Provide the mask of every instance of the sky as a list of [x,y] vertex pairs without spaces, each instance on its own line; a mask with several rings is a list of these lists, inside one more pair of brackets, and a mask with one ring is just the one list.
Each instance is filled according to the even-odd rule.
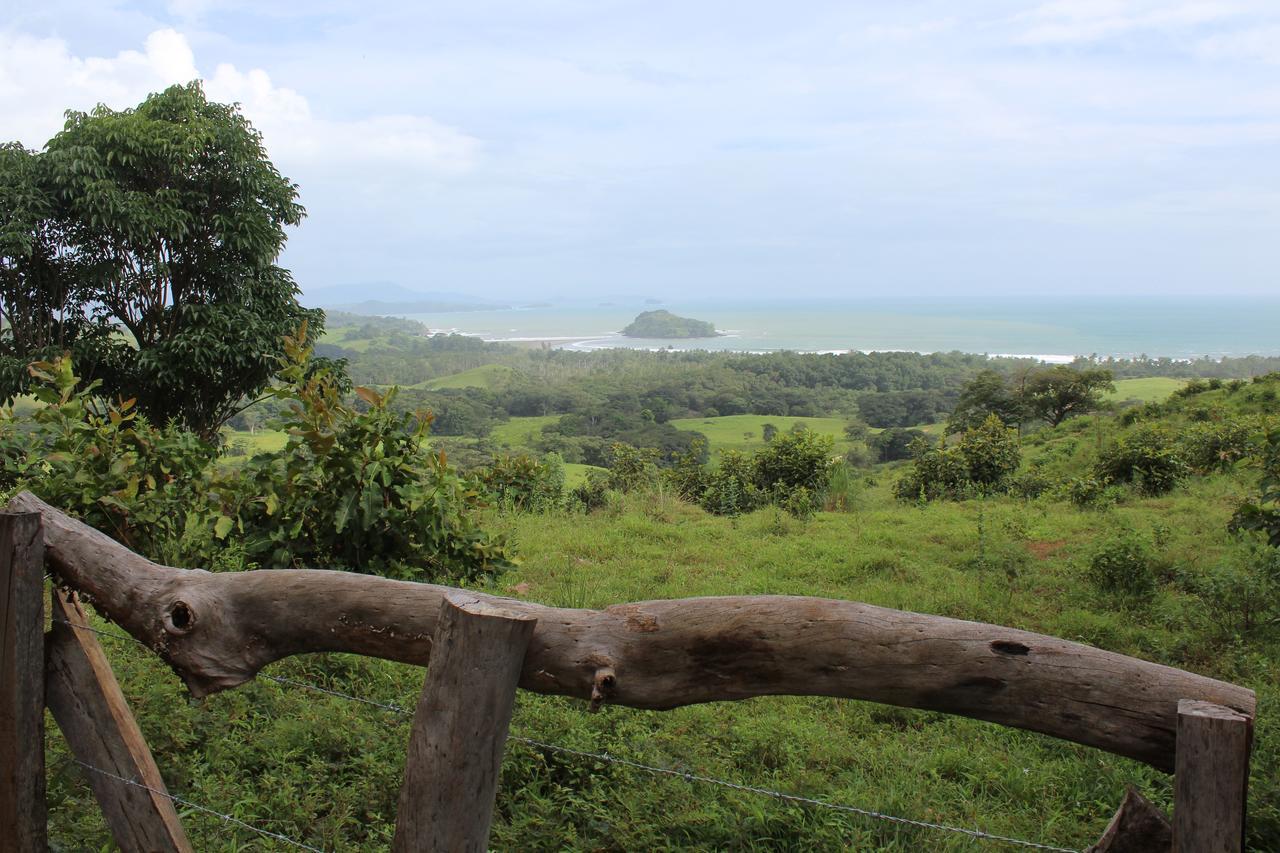
[[500,299],[596,298],[601,295],[957,299],[1068,295],[1146,297],[1272,297],[1280,262],[1280,4],[1272,0],[1137,0],[818,2],[550,0],[349,3],[332,0],[172,0],[165,2],[0,0],[0,137],[38,148],[60,128],[65,108],[130,107],[166,85],[202,78],[211,99],[239,102],[282,172],[298,183],[308,217],[291,234],[283,259],[305,291],[375,282]]

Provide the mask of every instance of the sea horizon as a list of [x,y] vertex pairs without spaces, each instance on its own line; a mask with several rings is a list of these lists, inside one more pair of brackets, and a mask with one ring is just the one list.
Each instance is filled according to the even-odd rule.
[[[1181,359],[1280,355],[1280,300],[1236,299],[1103,299],[1094,297],[967,302],[866,300],[763,301],[618,299],[594,304],[566,301],[492,310],[394,314],[423,322],[432,330],[480,337],[487,341],[517,343],[544,342],[556,347],[578,350],[617,348],[758,352],[789,351],[813,353],[904,351],[927,353],[959,351],[997,356],[1027,357],[1049,362],[1068,362],[1082,356],[1133,358],[1142,356]],[[624,337],[619,331],[641,311],[658,309],[714,323],[721,335],[713,338],[653,339]]]

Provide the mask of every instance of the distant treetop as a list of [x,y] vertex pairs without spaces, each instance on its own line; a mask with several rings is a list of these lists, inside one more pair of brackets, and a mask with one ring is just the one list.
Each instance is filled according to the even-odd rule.
[[666,310],[655,310],[640,313],[635,320],[622,330],[623,336],[646,338],[690,338],[713,337],[718,335],[713,323],[678,316]]

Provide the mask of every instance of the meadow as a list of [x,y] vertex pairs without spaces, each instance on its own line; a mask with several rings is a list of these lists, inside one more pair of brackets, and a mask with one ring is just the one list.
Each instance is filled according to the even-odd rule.
[[[863,487],[850,513],[821,513],[806,523],[769,508],[737,519],[712,516],[659,492],[623,496],[600,514],[505,516],[500,520],[516,542],[524,561],[488,590],[561,606],[598,607],[628,600],[722,594],[799,594],[846,598],[890,607],[992,622],[1059,636],[1244,682],[1257,689],[1263,709],[1279,700],[1275,656],[1187,630],[1196,613],[1186,597],[1168,591],[1140,609],[1092,591],[1082,580],[1082,563],[1101,533],[1113,529],[1170,530],[1159,555],[1170,563],[1201,567],[1224,558],[1235,546],[1224,530],[1237,480],[1211,477],[1172,497],[1134,501],[1104,513],[1006,498],[912,506],[893,501],[884,475]],[[590,715],[582,702],[522,693],[511,731],[517,736],[818,799],[1077,848],[1095,841],[1129,784],[1168,807],[1170,777],[1130,761],[1054,739],[946,715],[835,699],[772,697],[654,712],[609,707]],[[156,657],[130,643],[107,643],[114,664],[172,790],[325,849],[364,850],[389,841],[407,733],[406,720],[376,708],[260,680],[240,689],[192,703]],[[515,740],[507,748],[492,843],[495,849],[850,849],[896,851],[977,849],[970,838],[793,804],[549,751]],[[350,657],[314,655],[281,662],[267,672],[412,709],[422,676],[416,668]],[[87,789],[56,744],[52,748],[54,823],[69,846],[102,843],[105,835]],[[1269,767],[1280,749],[1276,727],[1266,714],[1259,718],[1251,818],[1256,826],[1280,833],[1280,805]],[[198,850],[238,850],[257,841],[192,813],[186,819]]]

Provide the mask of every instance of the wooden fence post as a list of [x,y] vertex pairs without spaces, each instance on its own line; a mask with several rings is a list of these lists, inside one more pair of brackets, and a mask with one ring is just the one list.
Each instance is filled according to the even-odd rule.
[[[48,707],[62,731],[73,756],[85,764],[121,778],[115,779],[87,769],[85,774],[115,840],[122,850],[155,853],[188,853],[192,850],[150,751],[98,641],[88,628],[88,618],[75,596],[55,589],[52,595],[53,626],[49,636],[45,669]],[[131,780],[139,785],[126,784],[119,779]]]
[[0,850],[27,853],[47,850],[44,748],[43,602],[44,572],[44,544],[39,513],[4,513],[0,513],[0,732]]
[[399,801],[393,852],[486,851],[501,763],[522,665],[537,619],[527,614],[514,612],[465,594],[449,593],[442,602],[440,618],[435,632],[424,687],[416,707]]
[[1246,800],[1252,732],[1252,718],[1220,705],[1196,700],[1181,700],[1178,705],[1174,785],[1175,793],[1173,824],[1174,853],[1239,853],[1243,848]]

